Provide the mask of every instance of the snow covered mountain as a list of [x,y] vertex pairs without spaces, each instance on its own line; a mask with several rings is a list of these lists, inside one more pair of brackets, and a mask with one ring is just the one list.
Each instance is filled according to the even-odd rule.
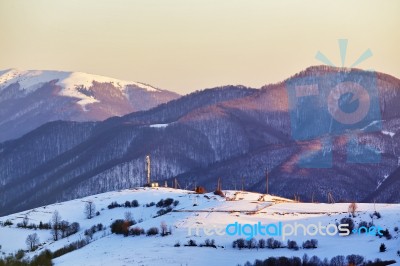
[[[48,123],[18,139],[0,144],[0,216],[47,204],[84,197],[88,195],[143,185],[145,181],[145,156],[150,154],[152,158],[151,172],[155,180],[162,184],[166,181],[170,183],[176,178],[183,188],[193,188],[197,185],[203,186],[209,191],[215,190],[217,179],[221,178],[225,190],[243,187],[247,190],[262,192],[266,189],[265,170],[269,171],[269,192],[289,198],[297,197],[304,201],[326,202],[330,193],[337,202],[343,201],[400,203],[399,161],[400,153],[400,79],[381,73],[319,66],[308,68],[283,82],[266,86],[261,89],[253,89],[240,86],[228,86],[200,91],[158,106],[150,110],[111,118],[101,122],[56,122]],[[314,150],[320,143],[318,139],[299,141],[292,138],[291,113],[286,84],[319,79],[327,83],[336,83],[338,76],[354,80],[362,84],[375,77],[379,96],[381,119],[370,124],[382,123],[381,130],[359,134],[356,139],[377,148],[380,155],[380,163],[348,163],[349,149],[346,141],[355,136],[347,132],[332,138],[332,166],[325,168],[306,168],[298,166],[301,156]],[[313,126],[325,123],[323,119],[313,121]]]
[[120,116],[137,111],[145,110],[179,97],[178,94],[137,82],[120,80],[107,77],[79,72],[47,71],[8,69],[0,72],[0,141],[16,138],[47,122],[58,120],[79,121],[96,121],[103,120],[112,116]]
[[[386,261],[399,261],[400,237],[399,225],[400,221],[400,204],[358,204],[353,217],[355,232],[346,236],[341,236],[333,230],[344,219],[349,219],[348,203],[325,204],[309,203],[300,203],[274,196],[242,191],[223,191],[226,197],[217,196],[213,193],[199,194],[190,191],[168,188],[135,188],[128,190],[109,192],[75,200],[48,205],[6,216],[0,217],[0,259],[21,249],[26,251],[25,258],[31,258],[47,249],[52,252],[53,261],[56,266],[67,265],[116,265],[244,265],[247,261],[264,260],[270,257],[297,257],[302,258],[305,253],[312,262],[327,258],[328,264],[317,264],[309,265],[349,265],[345,260],[359,258],[351,255],[363,256],[363,261],[379,259]],[[281,223],[285,226],[301,224],[308,228],[306,233],[300,229],[296,235],[284,229],[285,235],[272,231],[253,231],[254,240],[246,241],[251,238],[248,228],[233,235],[226,234],[225,230],[228,224],[277,225]],[[381,237],[371,234],[357,232],[358,228],[371,221],[378,227],[388,231],[389,235]],[[57,241],[53,240],[56,232],[47,228],[47,223],[55,224],[54,213],[58,211],[58,223],[63,226]],[[34,234],[37,236],[34,246],[35,251],[28,251],[27,237]],[[88,202],[92,203],[94,216],[89,219],[86,209]],[[311,248],[303,243],[315,238],[316,247]],[[329,228],[329,235],[323,230],[316,230],[315,224]],[[272,245],[267,239],[273,237],[276,241],[273,245],[280,244],[280,248]],[[334,257],[333,262],[343,260],[342,264],[329,264]],[[386,251],[380,252],[381,243],[385,245]],[[245,240],[242,244],[233,242],[241,238]],[[288,239],[296,242],[297,249],[291,241],[290,249]],[[167,233],[163,236],[159,235],[165,229]],[[127,227],[116,227],[118,223]],[[159,231],[153,235],[148,232]],[[75,228],[71,232],[68,228]]]

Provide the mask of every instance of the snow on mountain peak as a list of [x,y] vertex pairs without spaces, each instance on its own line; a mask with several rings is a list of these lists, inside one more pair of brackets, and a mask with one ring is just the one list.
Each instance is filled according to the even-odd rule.
[[59,94],[62,96],[71,97],[81,99],[77,102],[83,107],[88,104],[98,102],[100,102],[92,96],[88,96],[79,91],[78,88],[83,87],[88,88],[92,87],[93,81],[100,83],[110,83],[115,87],[121,89],[124,93],[128,85],[132,85],[149,91],[159,91],[158,89],[142,83],[130,81],[120,80],[108,77],[80,72],[53,71],[45,70],[29,70],[7,69],[9,70],[0,71],[0,90],[12,84],[18,83],[20,86],[20,90],[24,90],[28,93],[32,92],[45,83],[52,81],[57,80],[57,84],[63,88]]

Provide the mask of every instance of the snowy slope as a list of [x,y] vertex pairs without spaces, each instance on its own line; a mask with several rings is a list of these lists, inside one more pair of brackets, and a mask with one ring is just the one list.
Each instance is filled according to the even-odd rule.
[[[394,227],[400,225],[400,204],[360,204],[355,221],[357,225],[361,220],[370,221],[370,214],[377,210],[383,217],[375,221],[375,224],[389,229],[393,236],[392,240],[381,239],[375,236],[360,235],[340,236],[301,236],[289,237],[300,244],[304,241],[313,238],[319,239],[318,249],[293,251],[286,248],[276,249],[248,249],[240,250],[232,248],[232,242],[240,236],[208,236],[200,229],[197,235],[194,228],[223,228],[228,224],[233,222],[254,224],[260,221],[262,224],[282,222],[287,223],[301,222],[307,225],[311,223],[334,224],[342,218],[348,216],[348,203],[326,204],[297,203],[282,198],[247,192],[226,191],[227,200],[213,194],[197,195],[189,191],[166,188],[150,189],[136,189],[105,193],[71,201],[54,204],[3,217],[0,217],[0,221],[10,220],[15,224],[7,227],[0,227],[0,244],[4,253],[12,252],[20,248],[25,249],[25,237],[34,232],[38,233],[42,245],[39,250],[29,254],[34,255],[45,249],[56,250],[73,241],[84,238],[83,231],[99,223],[109,226],[116,219],[123,219],[125,212],[130,211],[134,219],[143,221],[136,225],[146,230],[153,226],[159,227],[162,221],[172,228],[172,235],[164,237],[158,236],[127,236],[110,234],[109,228],[101,232],[95,233],[92,242],[83,248],[54,259],[55,265],[226,265],[244,264],[247,260],[264,259],[270,256],[295,256],[302,257],[305,252],[310,256],[315,255],[330,258],[337,255],[359,254],[369,259],[381,258],[386,260],[393,259],[398,260],[396,253],[400,246],[400,234],[393,231]],[[80,223],[81,229],[78,233],[54,243],[48,230],[32,230],[14,228],[26,214],[32,223],[48,222],[56,209],[65,220]],[[173,212],[154,218],[159,207],[145,207],[145,203],[156,202],[169,197],[179,201]],[[84,205],[87,200],[93,201],[101,214],[91,219],[86,219],[83,212]],[[218,248],[194,247],[183,246],[189,239],[193,239],[200,245],[207,238],[214,239]],[[106,207],[113,201],[120,203],[137,199],[140,206],[136,208],[115,208],[110,210]],[[378,252],[380,243],[385,243],[388,249],[385,253]],[[192,236],[188,236],[188,227],[193,229]],[[173,247],[179,240],[181,247]]]
[[74,121],[97,121],[106,119],[113,116],[120,116],[137,111],[148,110],[162,103],[178,98],[178,94],[150,86],[139,82],[120,80],[108,77],[78,72],[73,72],[42,70],[24,70],[11,69],[0,72],[0,141],[17,138],[47,122],[59,120]]
[[49,71],[35,70],[23,70],[12,69],[0,72],[0,90],[14,83],[19,83],[20,87],[20,90],[31,92],[36,89],[40,85],[52,81],[57,80],[56,84],[61,86],[63,88],[59,95],[69,97],[81,99],[77,103],[83,106],[91,103],[100,102],[96,99],[86,95],[78,90],[77,88],[81,87],[90,88],[94,80],[99,83],[109,83],[120,89],[121,91],[125,92],[127,85],[133,85],[145,90],[154,92],[160,90],[150,86],[137,82],[120,80],[108,77],[80,72]]

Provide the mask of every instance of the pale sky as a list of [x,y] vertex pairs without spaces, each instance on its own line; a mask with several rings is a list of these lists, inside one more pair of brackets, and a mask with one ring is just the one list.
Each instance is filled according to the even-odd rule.
[[199,89],[230,84],[240,84],[257,87],[282,80],[309,66],[321,64],[315,57],[317,51],[322,51],[334,64],[341,65],[337,39],[348,39],[348,55],[344,66],[350,66],[367,48],[371,49],[373,56],[361,64],[360,68],[378,70],[400,78],[400,1],[396,0],[273,0],[197,0],[33,0],[0,0],[0,69],[16,68],[23,69],[42,69],[79,71],[146,83],[183,94]]

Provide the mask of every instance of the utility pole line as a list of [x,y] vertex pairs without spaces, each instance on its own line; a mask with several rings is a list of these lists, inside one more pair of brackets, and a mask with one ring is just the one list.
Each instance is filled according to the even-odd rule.
[[269,182],[268,177],[268,166],[266,169],[266,194],[269,194],[269,185],[268,182],[269,184],[268,180]]

